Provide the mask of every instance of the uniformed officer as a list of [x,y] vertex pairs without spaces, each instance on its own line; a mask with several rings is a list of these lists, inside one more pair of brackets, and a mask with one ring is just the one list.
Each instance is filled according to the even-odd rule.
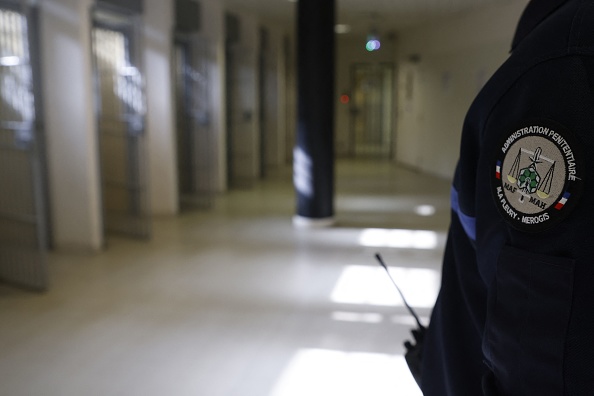
[[452,190],[452,220],[444,259],[442,285],[425,339],[421,388],[426,396],[528,396],[594,395],[594,0],[531,0],[522,17],[513,44],[511,56],[486,85],[472,105],[464,123],[460,155]]

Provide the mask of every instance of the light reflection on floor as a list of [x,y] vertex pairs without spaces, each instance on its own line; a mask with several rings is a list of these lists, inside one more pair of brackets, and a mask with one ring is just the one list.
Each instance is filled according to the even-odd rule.
[[362,246],[371,247],[380,247],[410,249],[421,249],[432,250],[438,248],[438,233],[434,231],[420,230],[390,229],[366,229],[361,231],[359,242]]
[[[331,300],[336,303],[378,306],[403,306],[404,304],[399,294],[383,269],[379,267],[352,265],[344,268],[340,277],[331,295]],[[421,308],[430,308],[434,304],[439,286],[440,276],[436,269],[418,268],[402,268],[390,267],[389,270],[391,275],[403,292],[409,304],[414,307]]]
[[340,321],[350,322],[369,323],[380,323],[384,321],[383,315],[379,313],[367,312],[354,312],[334,311],[331,316],[333,320]]
[[404,357],[399,355],[390,355],[359,352],[350,352],[314,349],[299,350],[291,361],[270,396],[359,396],[363,395],[384,396],[400,395],[405,396],[423,396],[415,381],[408,371]]

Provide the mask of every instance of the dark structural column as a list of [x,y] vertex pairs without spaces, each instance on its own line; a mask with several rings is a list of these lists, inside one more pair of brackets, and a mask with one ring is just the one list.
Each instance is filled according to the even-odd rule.
[[335,0],[298,0],[297,11],[298,102],[298,119],[296,145],[294,152],[294,183],[297,195],[297,213],[294,219],[295,226],[331,226],[334,221],[334,92],[335,66],[335,39],[334,35],[335,15]]

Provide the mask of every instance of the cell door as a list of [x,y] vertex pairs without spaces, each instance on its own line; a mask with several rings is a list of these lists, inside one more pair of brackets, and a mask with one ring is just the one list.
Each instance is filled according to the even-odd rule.
[[96,82],[97,112],[101,169],[102,195],[105,231],[134,237],[147,238],[150,234],[150,227],[145,129],[145,100],[142,75],[139,67],[140,51],[137,38],[138,24],[138,16],[104,11],[99,9],[94,11],[94,22],[92,34]]
[[227,14],[225,20],[226,40],[225,44],[226,68],[225,72],[226,90],[227,172],[227,179],[229,187],[251,187],[259,176],[259,169],[260,163],[256,151],[260,149],[255,128],[256,106],[256,100],[257,76],[255,52],[241,43],[241,26],[239,18],[231,14]]
[[211,125],[212,103],[210,99],[211,85],[209,69],[211,58],[211,52],[208,41],[195,35],[179,37],[175,43],[175,50],[177,130],[178,166],[180,200],[181,208],[207,208],[212,206],[214,193],[214,144]]
[[392,153],[393,119],[394,66],[390,64],[355,64],[352,69],[351,128],[351,153],[357,157],[370,157],[377,158],[390,157]]
[[228,182],[231,187],[245,188],[253,186],[259,176],[259,158],[255,152],[259,149],[254,120],[256,108],[255,103],[256,98],[255,93],[257,76],[255,68],[255,54],[252,49],[238,44],[228,44],[226,49],[227,117],[227,147],[228,169]]
[[0,280],[17,285],[40,290],[46,289],[48,285],[46,261],[47,239],[43,155],[43,147],[37,113],[30,37],[34,27],[32,10],[0,1]]
[[279,118],[278,71],[277,56],[270,43],[270,37],[269,32],[265,29],[260,29],[259,79],[259,102],[260,111],[259,115],[260,135],[260,177],[267,177],[267,169],[277,166],[281,163],[281,145],[278,128]]

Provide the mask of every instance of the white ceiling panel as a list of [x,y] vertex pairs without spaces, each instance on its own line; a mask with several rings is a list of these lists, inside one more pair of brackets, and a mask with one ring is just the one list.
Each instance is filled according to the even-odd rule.
[[[499,4],[507,4],[517,2],[521,0],[337,0],[337,7],[338,13],[337,22],[350,25],[354,32],[368,31],[372,26],[385,33],[390,32],[395,32],[403,28],[426,22],[433,19],[463,12],[473,9]],[[294,20],[296,9],[296,3],[286,0],[226,0],[226,4],[234,9],[243,10],[257,14],[268,20],[275,20],[283,24],[291,24]]]

